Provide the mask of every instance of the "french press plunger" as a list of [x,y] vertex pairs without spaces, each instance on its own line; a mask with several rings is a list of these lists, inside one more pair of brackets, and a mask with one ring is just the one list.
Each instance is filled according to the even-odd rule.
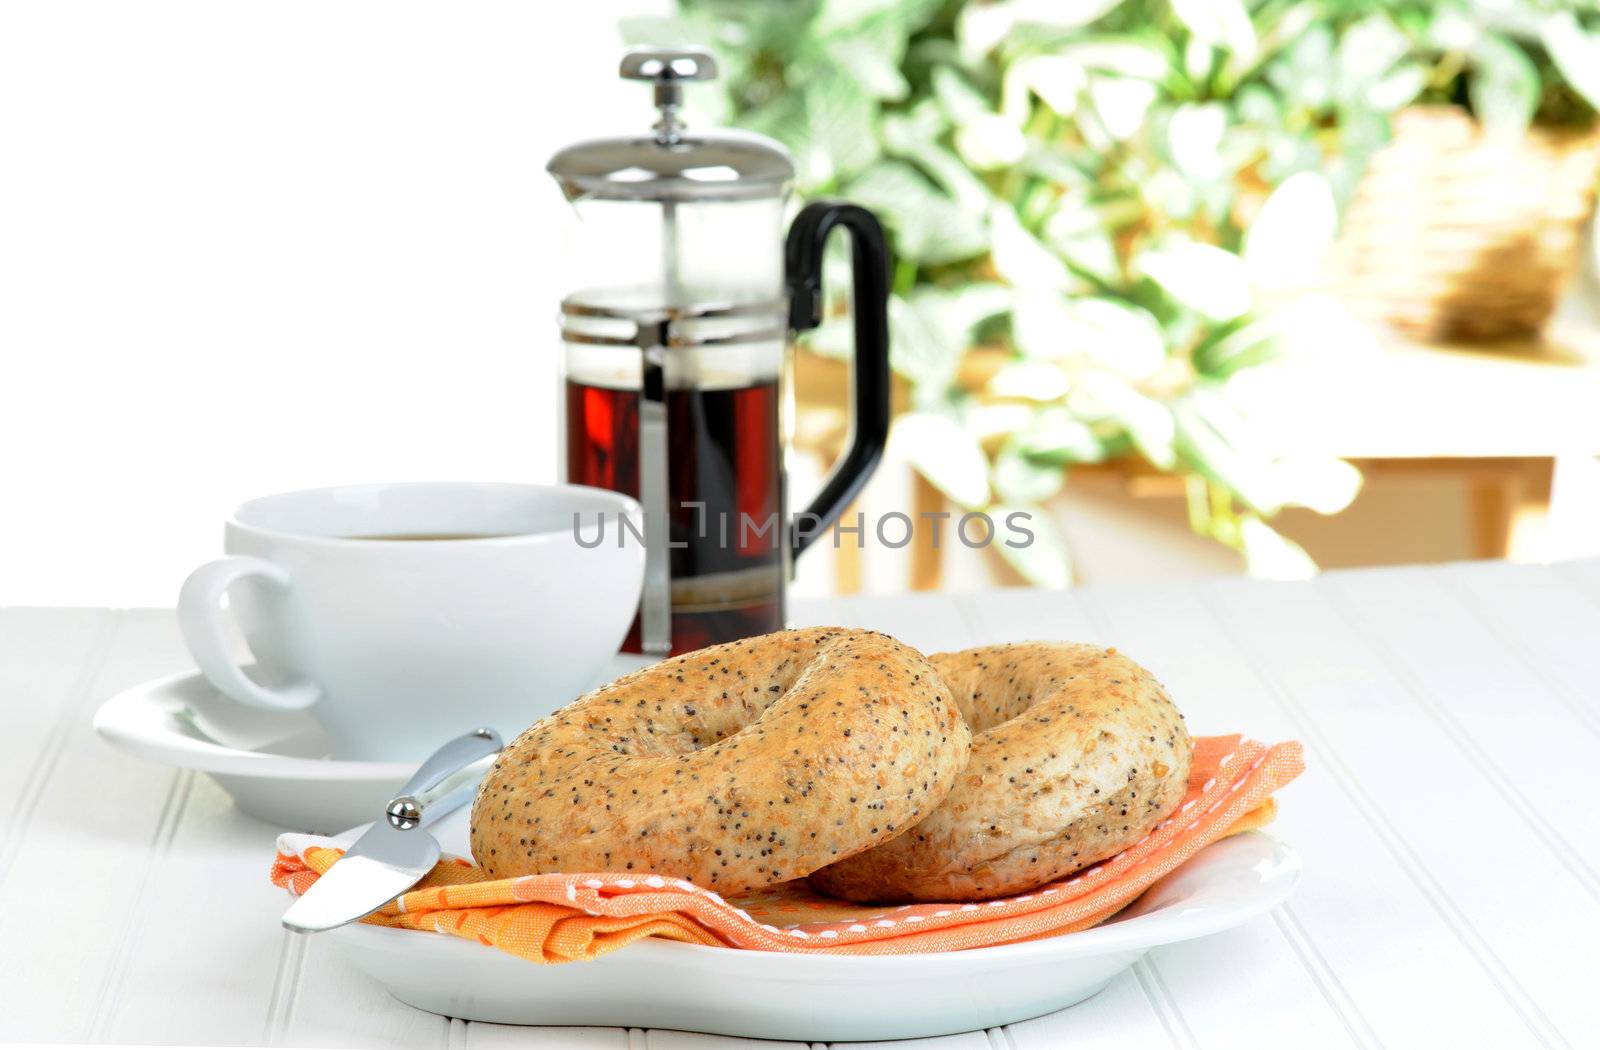
[[[793,557],[829,528],[866,482],[881,455],[889,424],[887,296],[888,266],[881,226],[870,212],[852,204],[822,201],[802,208],[783,239],[782,221],[795,168],[782,146],[761,136],[726,131],[691,132],[680,119],[683,81],[714,79],[717,69],[711,55],[695,50],[638,50],[624,56],[621,77],[653,83],[659,118],[650,134],[577,143],[555,154],[547,167],[578,214],[583,232],[573,262],[577,289],[562,301],[566,480],[610,489],[638,497],[645,511],[646,570],[640,609],[625,648],[652,654],[673,653],[780,629],[784,626],[784,586]],[[854,335],[852,436],[849,447],[809,508],[789,519],[780,424],[781,383],[790,331],[813,328],[822,321],[822,259],[825,240],[839,226],[852,238]]]

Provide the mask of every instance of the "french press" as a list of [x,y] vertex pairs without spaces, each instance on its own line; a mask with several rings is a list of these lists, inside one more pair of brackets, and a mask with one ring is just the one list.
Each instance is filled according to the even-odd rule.
[[[713,57],[697,50],[636,50],[623,57],[620,76],[652,83],[659,116],[652,134],[587,141],[560,150],[547,166],[576,212],[582,230],[572,264],[576,289],[562,301],[565,479],[634,495],[644,507],[646,567],[640,610],[624,648],[652,654],[677,653],[784,627],[784,586],[794,557],[827,531],[865,483],[882,454],[889,423],[887,294],[888,262],[881,226],[869,211],[849,203],[819,202],[803,207],[783,238],[782,223],[795,168],[783,147],[765,137],[729,131],[691,132],[681,119],[682,83],[715,78]],[[853,425],[849,447],[808,509],[791,519],[786,502],[781,379],[791,332],[813,328],[823,320],[823,245],[838,226],[851,235],[853,274]]]

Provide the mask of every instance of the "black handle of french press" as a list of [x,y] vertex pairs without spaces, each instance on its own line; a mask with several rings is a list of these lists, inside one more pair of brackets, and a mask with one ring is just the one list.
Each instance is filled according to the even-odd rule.
[[883,230],[875,216],[866,209],[849,203],[822,201],[805,206],[789,228],[786,245],[786,277],[790,299],[790,327],[797,332],[817,327],[823,319],[822,263],[826,241],[836,227],[845,228],[851,236],[853,275],[852,305],[854,326],[852,435],[850,446],[810,506],[795,519],[790,530],[791,551],[797,556],[837,520],[863,487],[882,457],[890,425],[890,390],[888,305],[889,261]]

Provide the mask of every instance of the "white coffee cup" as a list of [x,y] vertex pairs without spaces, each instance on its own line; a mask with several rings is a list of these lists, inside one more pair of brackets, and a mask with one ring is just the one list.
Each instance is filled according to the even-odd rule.
[[[241,504],[225,525],[225,557],[197,568],[182,586],[178,612],[184,638],[202,673],[220,692],[243,704],[270,709],[309,709],[330,734],[336,758],[418,760],[449,737],[485,724],[510,737],[579,694],[615,654],[637,610],[644,566],[642,510],[627,496],[583,486],[442,483],[344,486],[267,496]],[[249,675],[229,653],[221,605],[225,593],[257,663]]]

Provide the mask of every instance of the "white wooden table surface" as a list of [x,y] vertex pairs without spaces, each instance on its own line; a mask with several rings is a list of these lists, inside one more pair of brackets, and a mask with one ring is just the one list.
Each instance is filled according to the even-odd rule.
[[[1600,561],[1542,567],[1495,564],[1331,574],[1306,585],[1215,581],[1055,592],[1014,591],[809,603],[795,611],[802,622],[846,622],[884,629],[928,650],[1038,636],[1114,643],[1154,668],[1200,733],[1243,730],[1262,739],[1301,738],[1310,770],[1284,793],[1277,831],[1303,853],[1306,876],[1291,902],[1243,929],[1154,952],[1100,995],[1058,1015],[916,1045],[947,1050],[1168,1047],[1600,1047]],[[730,1047],[741,1042],[665,1031],[512,1028],[450,1021],[400,1005],[316,940],[285,935],[276,922],[285,900],[266,880],[275,829],[238,814],[210,780],[117,755],[91,735],[91,711],[114,691],[188,665],[170,612],[148,610],[4,609],[0,623],[0,1039],[115,1043],[642,1048]]]

